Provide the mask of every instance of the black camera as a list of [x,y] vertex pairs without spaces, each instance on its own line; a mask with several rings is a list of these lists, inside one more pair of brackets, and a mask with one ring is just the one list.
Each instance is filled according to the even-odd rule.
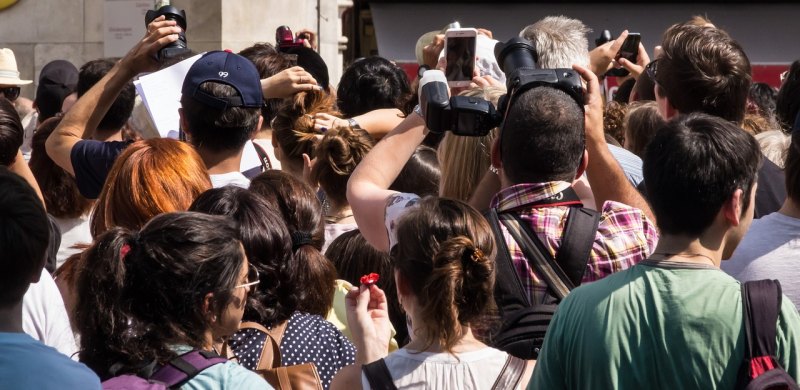
[[181,56],[189,52],[186,39],[185,33],[187,26],[185,10],[179,10],[171,5],[167,5],[155,10],[148,10],[145,16],[145,26],[149,25],[155,19],[163,15],[166,20],[174,20],[181,29],[178,40],[162,48],[158,53],[158,61]]
[[543,86],[559,89],[570,95],[583,110],[584,100],[582,82],[578,73],[571,69],[539,69],[537,65],[538,55],[532,44],[523,38],[515,37],[504,43],[497,43],[495,47],[495,55],[500,66],[506,74],[507,94],[501,97],[496,108],[489,102],[480,98],[461,96],[448,97],[448,84],[439,80],[426,81],[424,75],[421,82],[420,105],[425,114],[426,125],[431,132],[438,133],[449,131],[462,136],[485,136],[492,128],[500,126],[508,110],[513,104],[517,96],[530,89]]

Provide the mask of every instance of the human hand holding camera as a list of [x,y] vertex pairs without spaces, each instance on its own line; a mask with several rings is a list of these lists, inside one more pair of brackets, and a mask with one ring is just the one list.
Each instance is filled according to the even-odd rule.
[[591,146],[598,145],[606,145],[603,120],[603,99],[597,75],[589,69],[576,64],[572,67],[581,77],[585,83],[585,92],[584,97],[585,107],[585,134],[587,145],[587,149],[591,150]]
[[624,30],[617,39],[605,43],[597,47],[589,52],[590,69],[596,74],[594,75],[602,76],[613,67],[613,61],[623,44],[628,35],[628,31]]
[[120,61],[121,68],[126,71],[131,78],[138,74],[157,70],[159,65],[157,58],[157,53],[164,47],[178,40],[179,34],[182,30],[174,20],[166,20],[164,16],[160,16],[148,24],[146,33],[143,39],[134,46]]

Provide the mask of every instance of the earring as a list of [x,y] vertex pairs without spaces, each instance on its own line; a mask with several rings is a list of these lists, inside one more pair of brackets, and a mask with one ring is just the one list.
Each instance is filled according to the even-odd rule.
[[217,315],[213,315],[212,318],[212,322],[217,322]]

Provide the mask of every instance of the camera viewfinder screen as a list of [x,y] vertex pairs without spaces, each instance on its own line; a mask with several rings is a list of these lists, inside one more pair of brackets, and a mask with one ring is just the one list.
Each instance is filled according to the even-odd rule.
[[472,80],[475,61],[474,53],[476,37],[448,37],[447,41],[446,56],[446,75],[448,80],[453,81],[465,81]]

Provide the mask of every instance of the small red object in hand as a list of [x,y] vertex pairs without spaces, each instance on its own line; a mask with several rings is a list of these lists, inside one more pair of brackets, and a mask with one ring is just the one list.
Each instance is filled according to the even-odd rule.
[[371,273],[363,276],[360,278],[360,282],[363,286],[364,285],[370,286],[376,283],[379,279],[379,274],[375,273]]

